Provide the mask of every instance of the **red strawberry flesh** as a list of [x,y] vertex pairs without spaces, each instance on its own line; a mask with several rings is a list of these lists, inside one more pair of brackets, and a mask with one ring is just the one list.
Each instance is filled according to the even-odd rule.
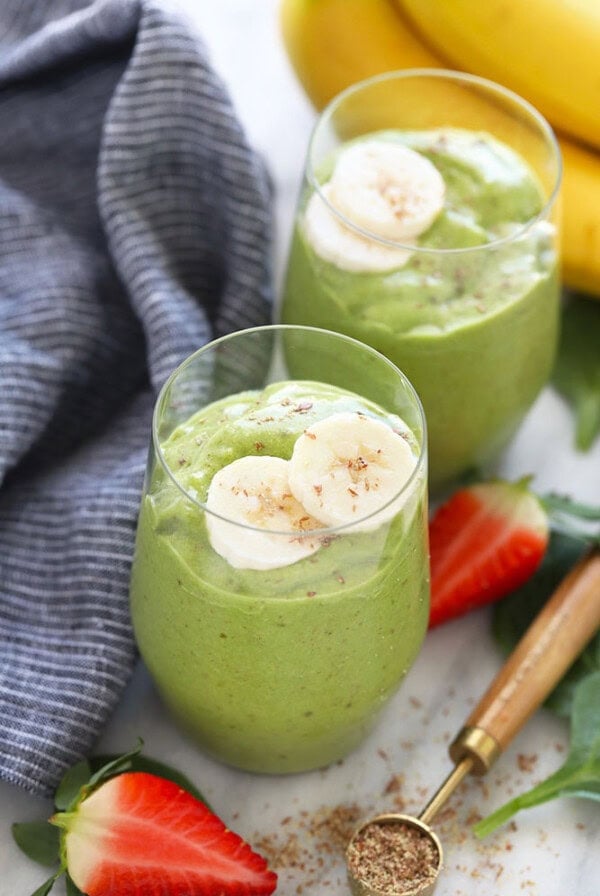
[[504,596],[528,580],[539,566],[548,542],[548,527],[547,516],[537,497],[522,483],[510,483],[498,481],[474,486],[456,492],[435,514],[430,525],[431,579],[431,602],[430,627]]
[[236,834],[228,829],[206,806],[171,781],[143,772],[129,772],[108,780],[82,802],[68,822],[65,844],[68,871],[75,884],[89,896],[264,896],[268,896],[276,887],[277,876],[269,870],[264,859]]

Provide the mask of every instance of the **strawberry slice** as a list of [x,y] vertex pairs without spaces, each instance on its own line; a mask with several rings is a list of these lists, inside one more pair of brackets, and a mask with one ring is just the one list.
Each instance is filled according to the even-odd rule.
[[525,480],[513,483],[498,480],[461,489],[437,510],[430,523],[431,593],[430,628],[498,599],[520,586],[536,571],[545,553],[549,536],[548,516],[539,498],[530,491]]
[[275,891],[277,876],[267,868],[266,861],[197,799],[173,782],[146,772],[125,772],[106,781],[68,812],[55,815],[51,821],[63,827],[63,850],[69,875],[78,888],[89,896],[237,896],[265,896]]

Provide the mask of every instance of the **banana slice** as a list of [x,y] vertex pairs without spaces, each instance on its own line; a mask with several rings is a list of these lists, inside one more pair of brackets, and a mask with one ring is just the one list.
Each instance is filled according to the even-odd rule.
[[[410,250],[387,246],[365,237],[345,226],[342,222],[331,210],[316,191],[311,197],[306,208],[304,220],[304,233],[312,248],[320,257],[344,270],[355,272],[382,272],[400,268],[405,265],[411,255]],[[335,204],[331,198],[331,186],[329,182],[321,188],[323,195]]]
[[231,566],[240,569],[268,570],[290,565],[316,552],[321,545],[317,535],[304,536],[303,532],[320,529],[321,524],[310,516],[292,495],[289,485],[289,462],[278,457],[266,456],[245,456],[227,465],[215,474],[208,489],[206,505],[210,512],[205,515],[210,544]]
[[424,156],[401,144],[387,141],[369,141],[351,145],[340,154],[330,182],[332,204],[353,223],[381,237],[400,242],[410,242],[428,229],[443,208],[445,195],[445,183],[438,169]]
[[303,505],[306,511],[327,526],[338,526],[358,521],[351,531],[369,531],[390,520],[399,510],[404,502],[404,495],[395,501],[392,500],[409,478],[416,466],[416,459],[407,441],[384,422],[358,412],[342,412],[330,416],[312,425],[297,439],[290,462],[289,483],[294,497]]

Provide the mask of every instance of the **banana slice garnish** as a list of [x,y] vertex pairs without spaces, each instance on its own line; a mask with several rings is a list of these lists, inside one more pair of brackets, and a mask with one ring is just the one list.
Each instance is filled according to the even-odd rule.
[[428,229],[444,207],[445,183],[439,171],[426,157],[399,143],[373,140],[354,144],[348,147],[340,154],[329,182],[332,204],[353,223],[378,236],[399,242],[410,242]]
[[293,495],[309,514],[327,526],[338,526],[356,522],[351,531],[368,531],[378,527],[392,518],[404,504],[404,496],[393,500],[414,471],[417,461],[406,439],[384,422],[358,412],[342,412],[328,417],[312,425],[296,441],[290,462],[289,483]]
[[[314,532],[323,526],[308,513],[292,494],[289,483],[289,462],[278,457],[266,456],[245,456],[225,466],[215,474],[208,489],[206,522],[210,544],[233,568],[267,570],[290,565],[316,552],[322,543]],[[303,534],[312,530],[312,535]]]
[[[346,226],[331,210],[319,194],[315,192],[311,197],[306,208],[304,220],[304,229],[305,235],[313,249],[320,257],[342,269],[355,272],[381,272],[399,268],[406,264],[412,253],[408,249],[390,247],[363,236]],[[321,189],[322,194],[333,204],[331,184],[327,183]]]

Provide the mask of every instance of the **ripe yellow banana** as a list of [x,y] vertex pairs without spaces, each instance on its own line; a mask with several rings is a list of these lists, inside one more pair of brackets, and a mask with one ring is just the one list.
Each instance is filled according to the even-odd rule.
[[377,74],[394,69],[439,66],[439,62],[410,29],[398,27],[399,13],[390,0],[283,0],[280,10],[284,42],[290,59],[300,81],[314,105],[320,109],[334,96],[352,83]]
[[564,280],[567,285],[600,298],[600,155],[566,139],[560,139],[564,165],[562,239]]
[[[319,109],[344,88],[364,78],[386,71],[418,67],[443,68],[448,65],[423,43],[395,0],[282,0],[281,19],[285,46],[297,75],[312,102]],[[562,239],[564,278],[567,285],[600,297],[600,153],[561,137],[560,141],[564,162],[563,199],[563,235]],[[483,9],[489,0],[480,0]],[[443,0],[450,6],[455,0]],[[528,40],[535,41],[535,35],[529,35]],[[511,0],[515,5],[525,0]],[[556,0],[558,4],[573,0]],[[600,123],[600,103],[597,107]],[[466,65],[463,70],[473,71]]]
[[600,4],[595,0],[394,0],[400,8],[432,47],[452,64],[505,85],[533,103],[557,129],[600,149]]

